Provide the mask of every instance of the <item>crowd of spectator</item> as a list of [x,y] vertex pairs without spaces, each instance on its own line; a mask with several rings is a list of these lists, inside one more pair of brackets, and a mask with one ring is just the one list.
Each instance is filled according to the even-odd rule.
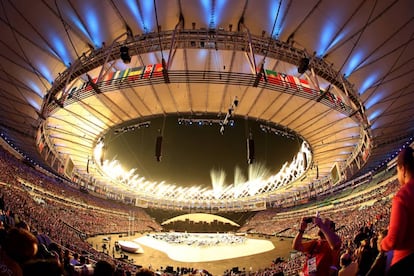
[[[295,211],[281,213],[279,209],[270,209],[260,212],[251,218],[240,230],[249,232],[293,238],[297,234],[302,218],[315,216],[315,210],[322,210],[320,216],[330,218],[336,222],[336,232],[341,238],[342,242],[341,253],[343,254],[347,253],[350,257],[351,262],[343,264],[343,266],[355,263],[357,270],[356,274],[349,275],[380,275],[378,274],[368,274],[371,268],[379,254],[377,243],[379,236],[383,235],[385,230],[389,224],[392,196],[399,188],[398,180],[394,177],[390,179],[384,179],[383,183],[379,183],[375,188],[364,191],[360,193],[354,193],[352,197],[347,197],[339,204],[332,204],[328,207],[321,208],[317,205]],[[302,268],[306,259],[304,254],[293,254],[290,259],[280,263],[274,264],[270,267],[254,273],[246,272],[238,275],[253,275],[257,276],[278,275],[296,275]],[[310,239],[317,236],[318,228],[311,224],[304,236]],[[337,195],[335,202],[342,195]]]
[[[2,148],[0,154],[0,193],[1,225],[0,254],[4,264],[0,260],[0,271],[7,266],[14,275],[35,275],[35,270],[46,267],[61,274],[60,269],[69,275],[92,275],[93,271],[106,268],[122,275],[132,275],[138,272],[139,267],[127,262],[117,260],[93,247],[85,241],[86,237],[100,234],[134,232],[161,231],[162,227],[141,208],[130,206],[84,193],[74,186],[69,186],[24,164]],[[315,209],[319,210],[321,216],[330,218],[336,222],[336,232],[342,239],[341,251],[344,255],[344,265],[348,264],[345,257],[350,256],[351,263],[357,263],[359,275],[366,275],[378,256],[377,241],[380,234],[388,226],[391,206],[391,196],[398,190],[398,181],[394,178],[383,182],[367,192],[342,200],[335,200],[335,203],[323,208],[316,206],[287,213],[274,208],[259,212],[240,228],[239,232],[248,232],[287,237],[295,237],[302,217],[314,215]],[[303,254],[294,254],[287,260],[276,262],[267,268],[256,271],[231,272],[227,271],[222,274],[263,276],[270,275],[295,275],[303,265],[305,259]],[[24,258],[15,256],[7,244],[12,233],[21,240],[26,237],[28,246],[38,247],[24,254]],[[308,238],[316,236],[318,228],[310,225],[304,236]],[[195,271],[192,269],[185,269],[189,274]],[[54,267],[55,261],[62,266]]]
[[[39,244],[36,256],[27,259],[33,261],[37,255],[42,254],[51,255],[50,246],[59,248],[59,254],[62,258],[61,262],[68,275],[74,275],[79,274],[79,267],[90,267],[91,263],[99,260],[108,262],[119,271],[135,271],[139,268],[127,262],[119,261],[91,246],[85,239],[90,236],[105,233],[111,233],[142,232],[152,230],[160,230],[161,226],[141,209],[133,206],[126,206],[117,202],[96,197],[86,194],[78,189],[66,185],[52,177],[41,173],[21,162],[2,148],[0,154],[0,205],[1,217],[1,248],[5,248],[3,241],[10,240],[6,233],[20,225],[25,225],[26,231],[37,239]],[[66,265],[70,260],[74,260],[76,256],[86,258],[90,264]],[[2,250],[2,255],[11,255]],[[17,272],[10,275],[22,275]],[[30,270],[25,273],[28,274],[35,270]],[[0,269],[4,268],[0,264]]]

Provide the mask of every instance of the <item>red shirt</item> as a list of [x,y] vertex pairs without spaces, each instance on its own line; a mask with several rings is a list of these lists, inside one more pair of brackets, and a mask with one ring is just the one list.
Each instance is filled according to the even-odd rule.
[[317,273],[315,274],[308,274],[308,265],[306,260],[303,270],[305,276],[310,275],[316,275],[321,276],[326,275],[330,275],[331,266],[337,266],[339,259],[339,250],[332,250],[329,245],[328,241],[321,239],[317,240],[314,240],[307,242],[302,243],[304,249],[303,252],[308,254],[307,260],[312,257],[316,257],[316,261]]
[[393,265],[405,257],[414,252],[414,180],[411,180],[401,187],[392,200],[392,204],[390,220],[390,224],[388,230],[388,235],[381,241],[381,249],[385,251],[395,250],[392,258],[391,265]]

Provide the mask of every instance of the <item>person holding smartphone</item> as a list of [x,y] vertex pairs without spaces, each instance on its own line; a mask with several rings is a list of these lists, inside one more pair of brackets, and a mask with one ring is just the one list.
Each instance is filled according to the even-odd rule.
[[[341,245],[341,239],[335,232],[335,223],[328,218],[322,219],[318,216],[312,217],[308,217],[302,218],[298,232],[293,241],[293,249],[302,252],[306,254],[306,261],[302,271],[304,276],[314,276],[337,275],[339,264],[339,257]],[[319,229],[318,234],[319,238],[307,241],[303,241],[303,235],[309,223],[314,223]]]

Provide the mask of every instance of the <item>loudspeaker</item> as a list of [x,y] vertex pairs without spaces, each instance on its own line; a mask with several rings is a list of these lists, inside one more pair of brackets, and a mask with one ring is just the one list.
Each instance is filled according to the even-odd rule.
[[126,46],[122,46],[120,49],[120,56],[122,60],[125,64],[127,64],[131,62],[131,58],[129,54],[129,48]]
[[102,148],[100,159],[100,163],[102,167],[104,162],[105,147],[104,145]]
[[252,138],[248,138],[247,141],[247,160],[248,164],[252,164],[254,160],[255,156],[254,141]]
[[299,71],[297,72],[301,74],[305,73],[308,68],[309,63],[309,59],[307,58],[302,58],[299,63],[297,70]]
[[307,156],[305,152],[303,152],[304,167],[305,170],[307,167]]
[[319,169],[317,165],[316,167],[316,179],[320,178],[319,177]]
[[161,160],[161,153],[162,141],[163,137],[162,136],[158,136],[156,139],[155,154],[156,159],[159,163]]

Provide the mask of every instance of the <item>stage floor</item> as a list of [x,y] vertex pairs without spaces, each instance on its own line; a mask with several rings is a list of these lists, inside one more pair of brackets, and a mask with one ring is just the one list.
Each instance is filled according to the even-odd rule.
[[[133,236],[123,237],[116,235],[98,236],[88,239],[88,242],[94,246],[97,250],[102,251],[103,237],[111,237],[110,242],[105,242],[109,248],[106,252],[112,256],[120,257],[120,252],[113,250],[116,241],[123,240],[140,241],[144,241],[141,244],[144,250],[144,254],[134,254],[126,253],[129,257],[129,259],[133,259],[133,263],[145,267],[150,267],[156,270],[167,266],[178,267],[183,267],[201,269],[205,269],[215,276],[223,275],[223,271],[237,267],[241,270],[252,271],[256,271],[271,265],[272,261],[278,257],[287,258],[290,256],[292,249],[292,239],[282,239],[275,237],[268,239],[263,238],[256,235],[248,235],[247,238],[252,240],[263,241],[264,247],[270,246],[269,241],[272,245],[273,249],[254,254],[254,249],[250,249],[249,253],[238,253],[243,251],[232,245],[227,245],[228,249],[227,253],[219,250],[213,250],[206,254],[194,254],[194,257],[183,249],[178,250],[174,246],[169,247],[171,251],[177,250],[177,253],[167,251],[166,247],[158,249],[160,245],[156,246],[151,242],[146,241],[142,238],[148,235],[137,234]],[[201,261],[204,259],[215,259],[217,260]],[[187,258],[188,261],[178,261]]]
[[[275,248],[272,242],[267,240],[247,238],[241,243],[224,244],[220,243],[212,245],[204,245],[200,246],[192,244],[193,245],[169,243],[169,242],[162,240],[156,239],[148,235],[149,236],[143,236],[134,240],[135,242],[163,252],[172,260],[183,262],[207,262],[241,257],[253,255],[269,251]],[[215,237],[205,237],[206,243]]]

